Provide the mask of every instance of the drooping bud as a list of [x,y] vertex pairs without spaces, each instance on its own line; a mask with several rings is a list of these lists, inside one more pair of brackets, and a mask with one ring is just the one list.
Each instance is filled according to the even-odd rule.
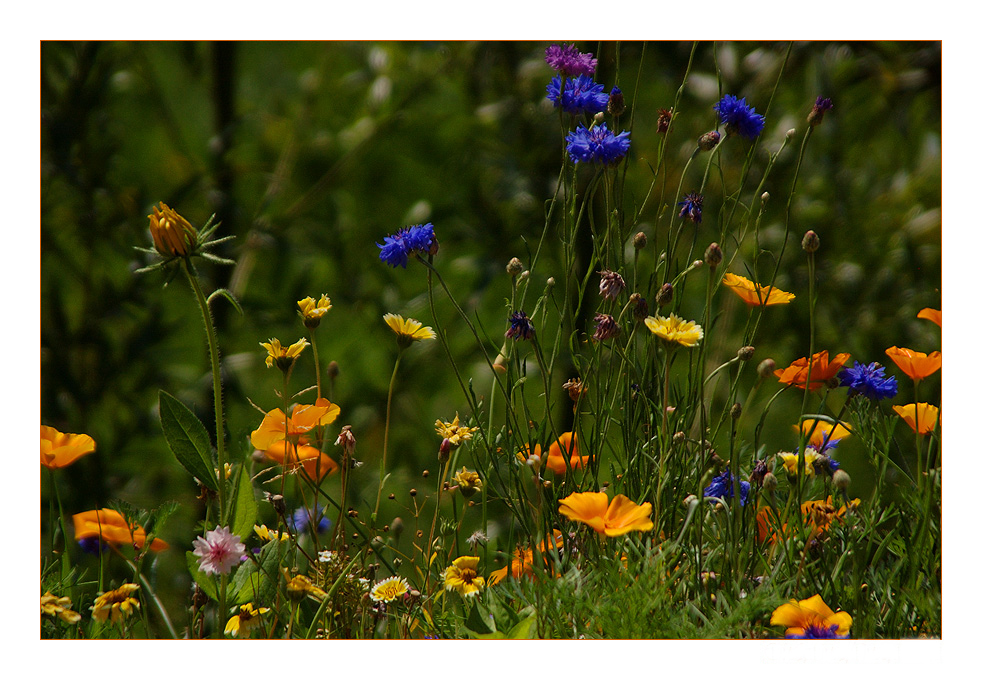
[[739,419],[742,414],[742,405],[739,401],[733,404],[730,410],[730,417],[735,420]]
[[794,138],[796,135],[796,129],[794,128],[790,128],[786,133],[786,139],[790,140]]
[[744,346],[739,349],[737,354],[738,360],[746,362],[753,358],[756,349],[752,346]]
[[448,461],[453,447],[449,439],[444,438],[439,448],[438,454],[438,458],[439,462],[444,463]]

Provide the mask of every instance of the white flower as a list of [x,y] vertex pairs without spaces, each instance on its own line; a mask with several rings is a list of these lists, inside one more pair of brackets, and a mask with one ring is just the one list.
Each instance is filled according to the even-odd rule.
[[325,563],[331,563],[335,560],[336,556],[336,552],[329,550],[323,550],[318,553],[318,558],[320,562]]

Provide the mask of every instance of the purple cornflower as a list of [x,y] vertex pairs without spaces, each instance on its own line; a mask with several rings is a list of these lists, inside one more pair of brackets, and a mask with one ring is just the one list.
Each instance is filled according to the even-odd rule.
[[785,639],[845,639],[849,638],[849,632],[842,635],[837,634],[839,624],[834,624],[828,626],[819,623],[809,625],[803,630],[801,635],[795,635],[787,634]]
[[615,134],[607,128],[605,123],[588,128],[580,124],[576,131],[569,133],[566,138],[567,144],[567,151],[575,163],[584,162],[602,163],[606,165],[616,162],[626,154],[630,146],[629,131]]
[[94,555],[98,555],[108,550],[108,545],[102,542],[99,536],[92,536],[77,540],[78,544],[84,552]]
[[871,400],[880,400],[896,396],[898,389],[896,378],[892,376],[887,377],[883,366],[876,362],[865,365],[855,362],[852,368],[843,369],[838,375],[840,385],[849,386],[849,394],[859,394]]
[[574,77],[582,75],[588,75],[592,76],[595,72],[598,60],[593,57],[592,53],[581,53],[574,45],[566,44],[560,46],[555,44],[545,49],[545,61],[555,70],[562,75],[568,77]]
[[821,124],[825,113],[832,109],[833,107],[831,99],[819,96],[816,100],[812,110],[808,116],[807,121],[812,127]]
[[381,250],[379,258],[387,264],[393,267],[400,266],[406,268],[409,255],[418,252],[429,252],[435,240],[433,223],[428,223],[424,225],[418,225],[402,228],[391,236],[385,236],[383,244],[375,243]]
[[[733,486],[729,468],[726,468],[722,473],[713,478],[708,486],[704,489],[704,497],[710,497],[724,499],[728,499],[733,497]],[[747,481],[740,481],[741,506],[745,505],[750,489],[750,483]],[[711,498],[710,503],[717,502]]]
[[700,193],[692,192],[685,196],[684,200],[678,203],[682,207],[678,217],[689,220],[697,224],[701,223],[702,217],[702,206],[704,198]]
[[531,338],[534,333],[534,328],[531,321],[523,311],[513,313],[509,320],[510,327],[505,333],[506,337],[518,340],[526,340]]
[[591,116],[604,110],[608,104],[609,96],[603,92],[603,85],[594,82],[592,78],[586,75],[581,75],[573,79],[563,80],[561,76],[556,75],[547,86],[547,98],[568,113],[575,114],[581,113]]
[[760,135],[764,127],[765,119],[761,114],[756,113],[754,108],[747,106],[745,99],[739,99],[732,95],[725,95],[713,108],[718,112],[720,120],[728,129],[750,139],[754,139]]

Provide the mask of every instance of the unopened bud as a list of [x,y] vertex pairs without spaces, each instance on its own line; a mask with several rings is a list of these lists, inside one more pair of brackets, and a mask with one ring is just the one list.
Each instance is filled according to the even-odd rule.
[[849,485],[851,481],[850,475],[841,469],[837,469],[833,475],[832,480],[833,484],[837,489],[842,490],[846,489]]
[[804,236],[802,242],[802,248],[807,253],[814,253],[820,248],[820,240],[817,234],[813,231],[809,229]]
[[660,307],[670,304],[674,295],[673,287],[671,283],[665,282],[656,295],[656,304]]
[[762,485],[764,490],[770,492],[774,491],[778,485],[778,480],[776,476],[771,472],[767,472],[763,477]]
[[639,250],[645,248],[647,244],[647,237],[644,233],[639,231],[635,235],[633,239],[633,244],[635,249]]
[[593,118],[596,123],[602,123],[604,120],[604,114],[602,111],[596,113]]
[[439,448],[438,454],[438,458],[439,462],[444,463],[448,461],[453,447],[449,439],[444,438]]
[[738,360],[746,362],[753,358],[756,349],[752,346],[744,346],[739,349],[737,354]]
[[723,256],[722,250],[718,243],[712,242],[707,248],[704,255],[704,261],[708,264],[711,269],[714,269],[722,262]]
[[765,191],[761,195],[760,199],[762,204],[766,205],[766,204],[769,200],[770,196],[769,192]]
[[338,377],[339,373],[339,366],[337,362],[332,360],[327,367],[327,374],[330,379],[334,379]]
[[702,151],[710,151],[720,142],[720,134],[716,131],[709,131],[698,138],[698,148]]
[[786,133],[786,139],[790,140],[794,138],[796,134],[796,129],[794,128],[790,128]]
[[699,500],[698,497],[692,494],[688,494],[683,501],[683,507],[690,508],[693,504],[697,504]]
[[735,420],[740,418],[742,414],[742,405],[739,401],[733,404],[730,410],[730,417]]
[[523,265],[517,257],[513,257],[506,266],[506,271],[510,276],[514,277],[521,273],[524,269]]
[[626,108],[622,91],[615,85],[611,90],[608,100],[607,110],[609,114],[617,118],[625,112]]
[[555,286],[556,282],[554,277],[549,277],[546,282],[546,284],[547,288],[551,288]]
[[763,379],[768,378],[773,375],[776,368],[776,363],[772,358],[767,358],[759,363],[757,369],[758,376]]
[[676,448],[681,447],[685,443],[686,439],[686,434],[680,431],[675,433],[673,437],[673,443]]

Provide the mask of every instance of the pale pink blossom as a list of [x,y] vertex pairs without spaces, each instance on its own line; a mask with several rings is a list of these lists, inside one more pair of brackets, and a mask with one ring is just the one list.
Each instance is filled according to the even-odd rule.
[[245,546],[237,535],[231,533],[227,527],[219,527],[214,530],[206,532],[204,537],[198,537],[193,542],[194,549],[193,554],[198,556],[199,569],[207,574],[229,574],[232,567],[239,563],[241,559],[245,554]]

